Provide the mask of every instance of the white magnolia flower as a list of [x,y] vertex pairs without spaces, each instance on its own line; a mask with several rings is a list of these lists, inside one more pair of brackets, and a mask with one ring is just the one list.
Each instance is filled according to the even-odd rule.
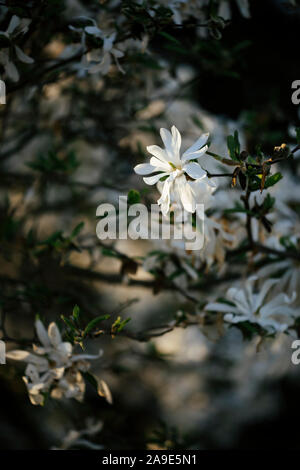
[[164,177],[162,193],[158,203],[161,207],[162,212],[165,216],[169,211],[170,203],[173,198],[175,202],[181,202],[185,210],[191,213],[195,212],[196,208],[196,187],[193,183],[200,182],[204,182],[209,186],[214,187],[214,184],[210,182],[206,175],[206,171],[202,169],[200,165],[195,160],[204,155],[208,148],[206,144],[209,134],[204,134],[190,147],[181,155],[180,153],[181,141],[181,137],[180,133],[176,127],[172,126],[171,133],[166,129],[163,128],[159,131],[165,147],[164,149],[156,145],[152,145],[147,147],[148,152],[153,155],[150,160],[150,164],[139,164],[133,169],[138,175],[146,175],[155,173],[155,175],[143,178],[145,183],[149,185],[154,185]]
[[102,50],[96,58],[96,64],[92,65],[89,69],[89,73],[100,73],[105,76],[108,73],[112,63],[112,60],[114,60],[120,72],[125,73],[125,72],[121,66],[118,59],[123,57],[124,53],[115,47],[114,48],[114,43],[116,36],[115,32],[109,35],[104,35],[101,30],[96,27],[88,27],[84,29],[88,32],[92,30],[103,39],[103,46]]
[[[44,392],[48,390],[53,380],[53,376],[49,369],[44,374],[40,374],[37,367],[34,364],[30,363],[27,365],[23,379],[26,385],[31,403],[35,405],[43,405],[44,401],[44,396],[42,392]],[[8,352],[8,357],[10,357],[9,354]],[[14,356],[10,358],[15,358]]]
[[82,51],[87,49],[86,43],[87,35],[94,36],[94,38],[102,40],[103,44],[99,47],[94,48],[83,55],[79,63],[75,64],[75,69],[77,69],[79,78],[85,76],[86,72],[91,74],[100,73],[105,76],[109,71],[112,61],[114,61],[120,72],[125,73],[120,64],[118,59],[124,56],[124,53],[114,46],[114,42],[116,38],[116,32],[108,34],[98,27],[96,21],[92,18],[84,16],[80,16],[78,19],[86,20],[92,23],[92,25],[81,27],[74,27],[73,25],[69,25],[69,29],[81,34],[81,40],[80,40]]
[[231,227],[229,228],[225,219],[216,220],[211,217],[204,220],[204,242],[203,249],[199,253],[199,259],[206,264],[206,270],[208,271],[215,262],[217,266],[219,273],[223,272],[226,267],[225,262],[226,250],[230,247],[231,249],[236,246],[238,240],[237,235],[237,231],[234,231]]
[[[280,283],[274,288],[274,292],[285,291],[288,295],[292,295],[294,292],[298,292],[300,288],[300,261],[295,258],[278,259],[277,255],[269,254],[270,258],[272,258],[272,262],[263,266],[263,267],[258,270],[257,275],[260,278],[267,278],[271,276],[276,277],[280,272]],[[275,249],[275,250],[284,252],[287,249],[281,244],[278,236],[273,236],[268,238],[265,244],[267,247]],[[297,250],[300,245],[300,240],[299,235],[287,237],[289,241]],[[258,256],[258,260],[262,260],[262,256]],[[296,301],[299,302],[299,297]]]
[[25,361],[27,365],[23,379],[27,387],[31,403],[37,405],[43,404],[44,400],[44,394],[50,392],[53,398],[74,398],[82,402],[85,390],[85,383],[81,372],[87,371],[90,366],[88,360],[99,358],[102,352],[100,350],[98,355],[78,354],[73,353],[73,347],[71,343],[62,341],[61,335],[57,326],[54,322],[50,323],[47,331],[41,321],[37,320],[35,324],[37,334],[42,346],[33,345],[33,353],[21,350],[15,350],[7,353],[7,358],[19,361]]
[[81,430],[77,430],[73,429],[69,431],[63,440],[59,447],[52,447],[53,450],[58,450],[75,449],[79,447],[82,447],[94,450],[99,450],[104,448],[103,445],[97,444],[90,441],[90,438],[98,434],[102,430],[103,426],[102,421],[97,421],[89,417],[86,422],[86,427]]
[[254,291],[254,287],[257,277],[253,276],[248,279],[245,286],[239,289],[235,287],[230,288],[227,292],[226,298],[230,304],[220,302],[207,304],[205,310],[225,313],[224,320],[230,323],[237,323],[246,321],[257,324],[269,332],[276,331],[280,332],[285,330],[294,323],[295,317],[299,316],[299,310],[290,306],[294,301],[296,297],[296,292],[290,297],[283,293],[278,294],[274,296],[270,295],[272,287],[279,282],[277,279],[268,279],[262,286],[259,292]]
[[4,68],[5,72],[10,79],[14,81],[19,81],[19,73],[12,59],[14,53],[17,59],[23,63],[30,64],[34,62],[32,58],[25,54],[19,46],[13,44],[14,41],[18,35],[26,33],[30,24],[31,20],[27,19],[21,19],[17,16],[15,14],[12,18],[6,31],[0,31],[0,37],[3,36],[11,42],[11,46],[3,48],[0,52],[0,63]]

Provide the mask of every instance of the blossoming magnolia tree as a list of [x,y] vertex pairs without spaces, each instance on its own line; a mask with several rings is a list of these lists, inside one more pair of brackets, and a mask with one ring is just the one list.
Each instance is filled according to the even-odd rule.
[[[300,136],[295,109],[273,98],[281,93],[282,83],[269,88],[256,71],[256,57],[263,44],[267,70],[274,70],[277,60],[256,33],[255,14],[259,22],[265,7],[246,0],[144,1],[14,0],[0,4],[0,78],[6,83],[6,105],[1,105],[0,150],[1,209],[0,216],[0,338],[6,345],[6,364],[0,366],[0,384],[8,410],[17,407],[21,428],[4,409],[0,432],[7,437],[6,447],[15,447],[7,428],[20,435],[20,448],[146,448],[150,449],[223,447],[236,444],[230,416],[236,406],[244,423],[264,385],[260,370],[269,370],[273,360],[299,333],[300,301],[299,168]],[[96,237],[97,207],[102,204],[116,205],[119,196],[127,197],[127,214],[114,213],[128,231],[136,207],[147,212],[156,204],[155,233],[170,228],[170,236],[150,238],[147,223],[139,223],[138,237]],[[283,7],[274,2],[273,9],[287,15],[296,6],[294,1]],[[199,238],[202,242],[196,249],[187,248],[188,234]],[[255,87],[245,91],[240,85],[247,75]],[[35,420],[27,434],[28,413],[29,404]],[[214,386],[220,378],[228,377],[228,384]],[[236,402],[228,403],[226,385]],[[219,423],[226,414],[228,429]],[[40,432],[39,423],[42,419],[45,431]],[[213,383],[209,370],[216,371]],[[200,382],[206,387],[199,395]],[[216,414],[210,410],[208,395]],[[97,217],[103,222],[107,213]],[[246,393],[249,380],[253,387]],[[289,70],[289,61],[282,74]]]

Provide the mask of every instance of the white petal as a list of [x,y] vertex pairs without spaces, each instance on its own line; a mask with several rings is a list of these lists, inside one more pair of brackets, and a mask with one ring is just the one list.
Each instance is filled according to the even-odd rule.
[[220,312],[229,313],[236,313],[236,307],[234,307],[224,303],[220,303],[216,302],[217,303],[210,303],[205,306],[205,310]]
[[114,40],[115,40],[116,34],[117,33],[113,33],[109,36],[104,38],[103,49],[105,52],[109,52],[112,48]]
[[44,367],[46,370],[48,366],[48,362],[46,358],[40,357],[30,353],[26,351],[18,350],[7,352],[6,357],[9,359],[17,360],[26,362],[31,363],[35,365],[43,367]]
[[255,307],[256,309],[263,305],[264,300],[272,286],[278,283],[279,282],[278,279],[267,279],[269,280],[265,281],[259,293],[257,298],[257,302]]
[[248,316],[244,315],[237,315],[235,316],[229,313],[228,313],[224,316],[224,320],[230,323],[237,323],[245,321],[250,321],[250,318]]
[[30,354],[26,351],[20,350],[15,350],[8,352],[6,355],[7,358],[10,359],[22,361],[26,361],[26,360]]
[[148,152],[152,155],[153,155],[161,161],[165,163],[168,162],[168,157],[165,150],[160,147],[156,145],[146,146]]
[[120,58],[124,57],[124,53],[122,51],[115,49],[114,50],[113,48],[112,53],[117,59]]
[[182,203],[184,208],[186,211],[191,213],[195,212],[195,199],[194,199],[192,191],[184,175],[183,175],[175,179],[176,190],[177,188]]
[[47,331],[43,324],[40,320],[38,320],[35,322],[35,326],[38,338],[43,346],[46,348],[50,347],[50,342]]
[[13,33],[14,31],[19,25],[21,21],[19,17],[15,15],[12,16],[14,17],[12,17],[6,32],[9,34]]
[[203,134],[200,138],[198,138],[196,142],[191,146],[183,153],[182,157],[183,161],[187,155],[192,154],[198,151],[199,151],[199,149],[205,145],[208,139],[209,135],[209,133],[205,133],[207,134]]
[[34,59],[33,59],[27,55],[17,46],[15,46],[15,48],[16,54],[19,60],[24,63],[31,64],[34,62]]
[[159,173],[159,174],[148,177],[144,177],[143,179],[145,183],[149,185],[153,185],[157,183],[162,177],[168,175],[165,173]]
[[208,149],[208,146],[204,145],[206,146],[203,147],[199,150],[195,152],[191,153],[186,153],[182,155],[182,159],[181,159],[183,162],[186,161],[197,159],[201,157],[201,156],[205,154]]
[[25,371],[26,376],[30,378],[31,382],[37,382],[39,379],[39,374],[37,369],[34,365],[29,363],[26,368]]
[[202,169],[200,165],[199,164],[195,162],[191,162],[184,165],[184,171],[191,177],[195,179],[201,179],[205,177],[206,175],[206,171]]
[[108,386],[105,381],[101,380],[99,381],[98,382],[98,394],[106,399],[109,404],[112,404],[113,402],[112,395]]
[[165,180],[161,196],[157,202],[158,205],[161,205],[161,210],[163,214],[163,215],[167,215],[169,210],[170,200],[170,192],[171,180],[167,179],[168,180]]
[[179,159],[181,144],[181,135],[177,128],[173,125],[171,129],[172,133],[172,141],[173,151],[177,159],[178,157]]
[[250,308],[249,304],[251,300],[248,302],[246,297],[246,293],[245,290],[239,289],[238,289],[234,287],[228,289],[227,295],[228,299],[235,303],[237,307],[238,312],[246,314],[249,313]]
[[243,16],[246,18],[250,18],[251,16],[249,8],[249,4],[248,0],[237,0],[237,4],[239,8],[242,15]]
[[93,35],[97,37],[101,37],[102,33],[100,29],[96,26],[88,26],[83,29],[89,34]]
[[285,260],[283,261],[277,262],[268,264],[262,268],[258,270],[257,275],[258,277],[262,278],[266,278],[282,269],[287,268],[289,265],[289,260]]
[[171,133],[167,129],[163,128],[160,129],[160,134],[166,149],[168,153],[172,153],[172,137]]
[[70,356],[72,353],[72,344],[68,342],[62,342],[64,343],[60,343],[58,347],[59,352],[66,356]]
[[139,164],[134,167],[134,169],[135,173],[139,175],[146,175],[154,172],[155,171],[155,167],[150,164]]
[[53,346],[57,347],[62,343],[62,339],[58,328],[55,322],[51,322],[48,328],[48,335]]
[[99,352],[97,355],[85,354],[79,354],[72,356],[71,361],[72,362],[80,361],[85,360],[91,360],[96,359],[102,356],[103,354],[103,350],[99,350]]
[[160,169],[168,172],[173,171],[173,169],[169,163],[165,162],[162,161],[155,157],[151,157],[150,162],[151,165],[156,167],[158,171],[158,169]]

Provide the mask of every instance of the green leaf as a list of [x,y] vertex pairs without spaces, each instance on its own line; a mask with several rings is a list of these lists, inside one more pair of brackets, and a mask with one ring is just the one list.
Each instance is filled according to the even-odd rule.
[[61,315],[61,318],[64,322],[71,330],[71,331],[75,331],[75,328],[72,322],[67,318],[63,315]]
[[235,151],[235,142],[234,137],[230,135],[230,136],[227,137],[227,145],[229,153],[230,156],[232,160],[236,160]]
[[121,322],[120,325],[117,330],[118,332],[118,333],[122,331],[124,329],[125,325],[131,321],[131,318],[130,317],[126,319]]
[[131,189],[128,194],[128,203],[129,205],[136,204],[140,202],[140,195],[139,191],[132,189]]
[[239,140],[238,133],[239,132],[235,131],[233,136],[231,135],[230,134],[227,138],[227,145],[229,153],[230,156],[232,160],[239,161],[240,149],[240,145]]
[[275,203],[275,198],[271,197],[271,196],[268,192],[267,195],[264,201],[263,202],[263,209],[267,212],[271,209],[272,209]]
[[131,319],[130,317],[124,320],[122,320],[120,316],[115,320],[111,328],[112,332],[116,333],[120,333],[128,322],[132,320]]
[[84,222],[80,222],[73,230],[71,234],[70,239],[72,239],[76,237],[80,232],[83,228],[84,226]]
[[268,177],[265,183],[264,188],[266,189],[271,187],[281,180],[283,177],[281,173],[279,172],[276,173],[272,175],[273,176]]
[[37,244],[42,245],[49,245],[54,246],[57,241],[62,241],[63,239],[63,232],[61,231],[56,231],[45,240]]
[[171,42],[172,42],[180,46],[181,46],[181,43],[175,38],[171,35],[165,32],[160,32],[159,35],[163,36],[165,38]]
[[78,305],[75,305],[73,309],[73,312],[72,312],[74,320],[78,320],[79,318],[80,313],[80,309]]
[[103,247],[102,250],[102,254],[105,256],[109,257],[120,258],[120,255],[119,255],[113,250],[107,247]]
[[90,321],[86,327],[83,333],[83,337],[84,337],[99,323],[110,318],[110,315],[101,315],[103,316],[99,316]]
[[204,130],[204,125],[199,118],[195,115],[191,117],[192,120],[194,124],[202,130]]
[[235,148],[238,155],[240,154],[240,144],[238,135],[238,131],[236,130],[234,133]]

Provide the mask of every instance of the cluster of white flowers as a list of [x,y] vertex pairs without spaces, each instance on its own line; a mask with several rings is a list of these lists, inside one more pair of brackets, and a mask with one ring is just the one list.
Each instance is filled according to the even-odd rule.
[[[226,269],[226,252],[228,247],[234,248],[242,242],[246,235],[244,226],[245,214],[239,214],[229,223],[222,215],[223,209],[232,207],[237,199],[235,194],[232,200],[224,198],[225,189],[216,192],[217,187],[207,176],[207,171],[201,167],[207,167],[203,158],[207,151],[208,134],[204,134],[181,155],[181,135],[174,125],[170,132],[161,128],[161,136],[165,146],[164,150],[154,144],[146,148],[152,156],[149,163],[137,165],[134,169],[137,174],[142,175],[155,174],[143,178],[145,183],[151,185],[156,184],[161,196],[158,200],[163,215],[167,216],[172,209],[176,215],[176,210],[181,209],[193,214],[199,223],[195,224],[194,230],[200,230],[203,236],[203,247],[193,252],[186,251],[184,238],[160,241],[160,251],[145,258],[144,268],[149,271],[163,270],[167,277],[171,276],[175,285],[188,289],[189,284],[188,279],[198,280],[198,271],[205,266],[207,272],[214,266],[218,266],[219,275]],[[249,322],[258,325],[269,333],[286,331],[293,326],[300,314],[298,292],[300,281],[300,262],[291,257],[278,260],[276,254],[269,254],[274,261],[257,270],[256,275],[246,279],[244,284],[230,287],[226,295],[226,300],[210,302],[206,305],[205,310],[224,314],[224,320],[228,323]],[[279,215],[277,220],[273,213],[271,217],[275,228],[275,235],[264,240],[266,247],[273,248],[280,252],[286,249],[280,242],[280,237],[288,235],[288,242],[295,247],[299,247],[299,235],[297,231],[296,215],[289,206],[290,199],[296,196],[282,192],[277,190],[276,194],[279,198],[279,206],[281,214],[289,214],[285,218]],[[251,204],[263,202],[264,197],[257,192],[251,195]],[[253,219],[252,224],[255,240],[260,241],[257,221]],[[209,210],[216,214],[203,217],[203,209],[198,208],[196,204],[203,204],[206,214]],[[255,261],[261,261],[266,255],[260,254],[255,257]],[[174,216],[174,225],[183,223]],[[279,282],[276,274],[284,272]],[[177,255],[177,261],[173,261],[172,254]],[[224,296],[223,292],[218,291],[220,298]],[[164,253],[171,256],[161,256],[160,253]],[[294,222],[291,228],[291,218]],[[199,157],[203,163],[199,164]],[[239,190],[237,196],[242,195]],[[188,219],[183,221],[188,224]]]
[[205,308],[207,311],[224,312],[224,320],[230,323],[248,322],[259,325],[268,332],[273,333],[277,331],[281,332],[286,330],[294,323],[295,318],[299,317],[300,313],[299,309],[291,306],[295,300],[296,296],[296,292],[290,297],[283,293],[275,294],[272,291],[273,286],[281,282],[276,279],[269,279],[255,289],[255,284],[258,279],[255,275],[246,280],[245,284],[242,288],[231,287],[227,292],[226,299],[229,303],[221,302],[208,303]]
[[[75,51],[74,48],[71,48],[73,53],[79,50],[83,50],[83,54],[80,63],[76,64],[79,76],[84,76],[86,72],[93,74],[98,73],[105,76],[109,71],[114,60],[120,72],[125,73],[118,60],[123,57],[125,54],[114,45],[116,37],[116,31],[106,33],[99,28],[95,20],[91,18],[84,18],[85,20],[91,22],[93,26],[86,26],[82,28],[78,28],[71,25],[69,27],[71,30],[81,34],[81,47]],[[86,48],[87,35],[93,36],[94,38],[102,41],[102,46],[85,52]]]
[[37,319],[35,326],[38,338],[42,346],[33,345],[33,351],[29,352],[24,350],[14,350],[7,353],[7,358],[19,361],[25,361],[27,365],[23,379],[26,385],[31,403],[35,405],[43,405],[46,394],[50,393],[51,397],[56,399],[67,398],[74,398],[79,401],[82,401],[85,393],[85,383],[81,372],[87,372],[90,367],[89,361],[100,357],[102,350],[98,355],[80,354],[74,354],[72,344],[68,342],[63,342],[60,332],[55,322],[50,323],[47,331],[41,321]]
[[134,169],[137,174],[144,175],[155,173],[155,175],[143,178],[145,183],[149,185],[154,185],[163,179],[163,185],[160,197],[158,203],[161,207],[162,213],[166,216],[170,210],[170,203],[173,202],[182,205],[187,212],[194,213],[196,210],[196,204],[202,204],[201,197],[206,195],[214,185],[209,179],[205,170],[203,170],[197,160],[204,155],[208,148],[206,144],[209,136],[207,133],[203,135],[190,147],[181,155],[180,153],[181,143],[181,134],[175,126],[172,126],[171,132],[163,128],[160,131],[161,137],[165,146],[165,150],[156,145],[148,146],[147,149],[152,156],[149,164],[139,164]]
[[16,43],[19,37],[27,32],[31,21],[30,19],[22,19],[15,15],[11,19],[11,20],[6,31],[0,31],[0,40],[2,35],[4,40],[8,43],[0,52],[0,63],[4,68],[7,77],[14,81],[18,81],[20,76],[17,68],[14,62],[15,58],[24,63],[31,64],[35,61],[32,58],[25,54],[22,50]]
[[[73,12],[79,14],[75,19],[82,20],[92,24],[88,26],[80,27],[68,26],[71,30],[81,34],[81,43],[78,48],[74,44],[66,46],[62,57],[82,51],[83,53],[80,61],[70,67],[77,69],[78,76],[84,76],[86,73],[106,75],[114,62],[121,73],[125,73],[119,61],[120,58],[124,57],[124,50],[130,49],[135,51],[137,43],[139,44],[138,49],[144,53],[149,38],[147,34],[140,40],[130,38],[120,42],[115,46],[117,34],[114,26],[112,26],[116,21],[121,29],[126,19],[125,15],[120,14],[117,19],[114,16],[113,8],[122,5],[118,0],[113,0],[107,7],[107,11],[103,14],[99,21],[101,29],[95,20],[89,16],[90,14],[89,10],[73,2],[68,6],[70,14]],[[175,24],[181,24],[190,18],[196,18],[198,23],[203,23],[197,30],[201,36],[207,36],[207,30],[206,23],[207,17],[206,10],[209,6],[209,0],[160,0],[148,4],[139,0],[138,3],[144,7],[150,16],[154,16],[157,7],[162,5],[170,9],[172,13],[172,19]],[[228,0],[221,0],[218,6],[217,15],[225,19],[231,19],[231,14],[230,4]],[[248,0],[236,0],[237,5],[242,16],[249,18],[250,13]],[[87,48],[87,36],[91,36],[97,40],[101,40],[101,47],[97,47]]]
[[[162,214],[167,217],[170,210],[180,214],[179,220],[174,219],[175,225],[181,224],[190,225],[190,230],[186,230],[185,234],[199,229],[199,234],[203,236],[203,248],[191,254],[186,252],[185,239],[177,239],[163,240],[163,249],[168,252],[176,252],[180,257],[187,274],[193,278],[197,277],[196,271],[202,263],[206,263],[208,269],[216,260],[221,271],[224,266],[226,245],[234,246],[237,237],[232,235],[223,218],[206,217],[203,224],[203,206],[206,211],[214,207],[214,194],[217,188],[216,184],[207,176],[207,171],[202,168],[197,159],[203,159],[208,148],[207,144],[209,133],[204,134],[181,155],[180,151],[181,143],[181,136],[177,128],[173,126],[170,132],[162,127],[160,132],[165,148],[163,149],[156,145],[147,146],[148,152],[153,155],[149,163],[137,165],[134,169],[137,174],[144,175],[156,173],[152,176],[142,178],[147,185],[157,184],[157,188],[161,195],[157,202],[161,207]],[[182,209],[195,215],[197,222],[193,228],[191,221]],[[157,264],[157,260],[153,256],[151,261],[145,263],[146,269]]]

